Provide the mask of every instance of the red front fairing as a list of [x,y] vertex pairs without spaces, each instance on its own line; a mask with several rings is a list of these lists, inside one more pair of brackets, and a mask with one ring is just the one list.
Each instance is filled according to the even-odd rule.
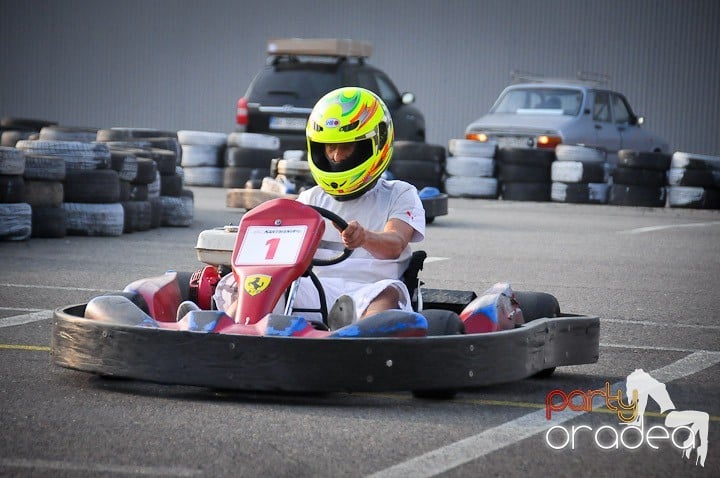
[[278,199],[264,203],[245,214],[240,223],[237,237],[232,256],[232,270],[238,285],[238,301],[235,322],[244,325],[255,324],[272,311],[285,291],[295,279],[303,274],[309,267],[325,230],[325,222],[318,212],[311,207],[290,199]]

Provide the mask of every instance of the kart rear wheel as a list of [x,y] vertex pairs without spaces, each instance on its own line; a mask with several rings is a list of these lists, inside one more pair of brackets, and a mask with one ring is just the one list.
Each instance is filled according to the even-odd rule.
[[[515,295],[522,311],[526,323],[539,318],[547,318],[558,317],[560,314],[560,307],[556,298],[551,294],[540,292],[520,292],[516,291]],[[554,372],[557,367],[553,367],[539,371],[530,377],[532,378],[549,378]]]
[[560,307],[556,298],[552,294],[541,292],[537,292],[515,291],[515,297],[523,313],[523,316],[526,323],[539,318],[551,318],[560,316]]

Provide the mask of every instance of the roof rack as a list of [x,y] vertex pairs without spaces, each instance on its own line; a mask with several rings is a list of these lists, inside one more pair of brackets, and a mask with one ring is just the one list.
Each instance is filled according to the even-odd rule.
[[519,70],[511,70],[510,74],[512,83],[520,83],[535,82],[539,83],[568,82],[597,86],[610,84],[611,76],[606,74],[587,71],[578,71],[575,78],[550,78],[543,76],[545,75]]
[[283,39],[273,38],[268,41],[267,48],[267,55],[272,56],[321,56],[342,58],[343,57],[349,57],[366,58],[371,56],[373,48],[371,42],[347,39],[307,39],[295,38]]

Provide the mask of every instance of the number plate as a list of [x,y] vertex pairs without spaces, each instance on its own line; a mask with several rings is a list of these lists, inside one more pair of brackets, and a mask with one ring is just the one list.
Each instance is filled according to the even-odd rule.
[[304,130],[307,122],[306,118],[294,117],[270,117],[269,126],[270,129],[283,130]]
[[497,136],[498,147],[512,147],[525,148],[532,147],[533,142],[532,139],[526,136]]
[[235,260],[235,265],[291,265],[296,263],[307,231],[306,225],[276,227],[262,226],[252,226],[248,227]]

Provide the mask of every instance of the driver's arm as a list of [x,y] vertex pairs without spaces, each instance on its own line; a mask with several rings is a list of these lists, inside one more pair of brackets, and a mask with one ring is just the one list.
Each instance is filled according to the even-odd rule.
[[355,249],[361,247],[368,251],[371,255],[379,259],[397,259],[408,244],[414,233],[413,227],[400,219],[392,218],[386,223],[383,231],[372,231],[365,228],[355,220],[350,221],[347,228],[340,234],[345,247],[351,249]]

